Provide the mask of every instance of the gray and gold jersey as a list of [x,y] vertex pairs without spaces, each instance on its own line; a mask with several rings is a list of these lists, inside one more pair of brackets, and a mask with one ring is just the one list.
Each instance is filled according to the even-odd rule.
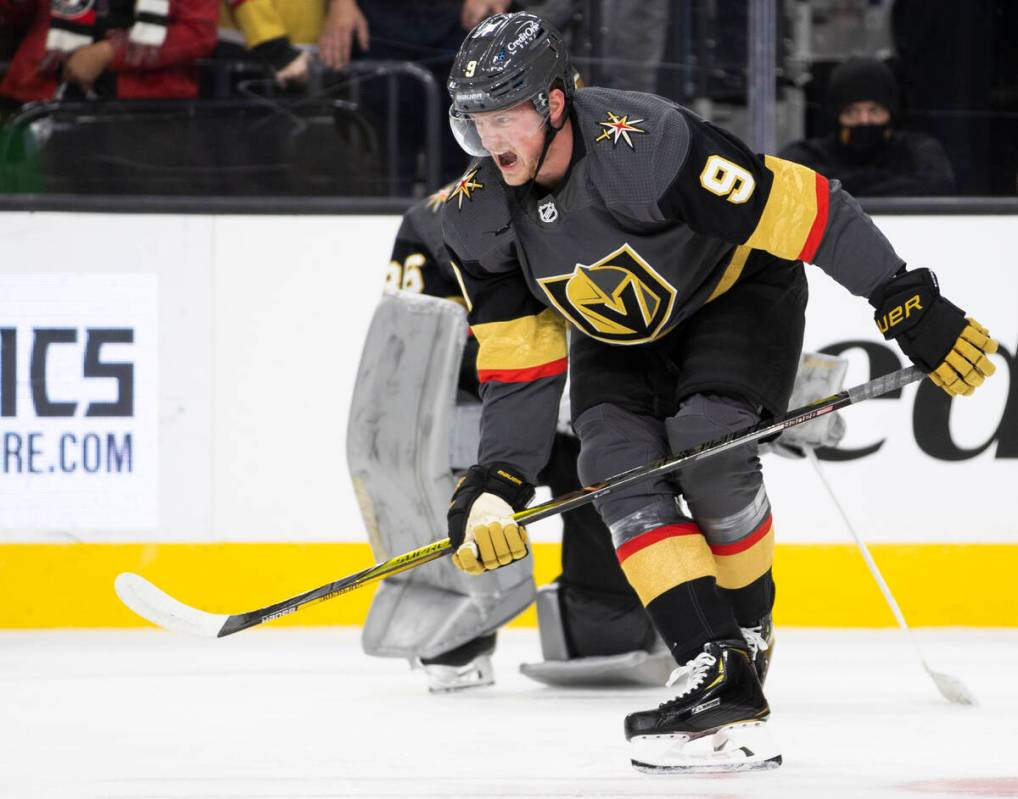
[[[738,281],[750,253],[758,248],[786,260],[814,262],[854,293],[866,297],[904,264],[890,245],[839,184],[797,164],[753,153],[740,140],[674,103],[652,95],[594,88],[579,89],[571,112],[574,150],[568,174],[552,192],[545,192],[535,185],[517,189],[505,187],[491,158],[475,162],[447,196],[443,213],[444,238],[470,309],[470,322],[480,345],[478,370],[486,406],[481,462],[506,461],[530,475],[543,464],[540,440],[549,429],[544,406],[555,403],[566,368],[564,322],[582,334],[618,346],[641,346],[657,340]],[[533,434],[512,435],[523,419]],[[775,268],[801,268],[790,263]]]

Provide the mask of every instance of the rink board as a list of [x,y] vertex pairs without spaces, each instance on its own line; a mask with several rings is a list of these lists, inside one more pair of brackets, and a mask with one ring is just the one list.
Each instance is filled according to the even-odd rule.
[[[395,217],[277,217],[0,213],[0,536],[0,627],[132,625],[133,620],[117,605],[110,586],[116,570],[133,568],[210,611],[243,609],[344,575],[371,562],[343,454],[351,385],[399,220]],[[845,410],[848,432],[835,461],[824,461],[827,474],[856,527],[870,542],[913,623],[1018,625],[1012,576],[1018,563],[1018,529],[1012,496],[1018,481],[1018,372],[1010,367],[1018,344],[1018,274],[1012,253],[1014,216],[883,217],[876,221],[910,265],[934,267],[948,296],[990,327],[1001,343],[997,375],[975,397],[949,403],[927,384]],[[764,465],[779,544],[779,614],[787,624],[882,625],[891,621],[829,497],[808,463],[769,457]],[[904,363],[899,352],[879,338],[866,303],[847,294],[816,268],[808,267],[811,295],[805,347],[838,353],[849,359],[848,385]],[[367,591],[293,616],[291,623],[360,623],[370,596]],[[559,525],[550,519],[530,531],[539,544],[539,580],[555,577]],[[108,247],[110,229],[118,230],[118,247]]]
[[[209,612],[232,613],[255,609],[362,569],[374,562],[368,545],[359,543],[235,544],[93,544],[0,546],[1,628],[134,627],[146,624],[123,606],[113,592],[113,580],[120,571],[139,572],[179,599]],[[871,550],[910,623],[915,626],[1018,627],[1018,595],[1013,586],[1018,569],[1018,545],[880,544]],[[882,627],[896,624],[856,548],[851,545],[778,544],[774,568],[777,585],[776,620],[783,626],[836,627]],[[358,625],[364,621],[374,588],[370,585],[270,623],[274,625]],[[553,580],[559,572],[560,545],[535,543],[535,577],[539,585]],[[537,621],[532,607],[513,623],[532,627]]]

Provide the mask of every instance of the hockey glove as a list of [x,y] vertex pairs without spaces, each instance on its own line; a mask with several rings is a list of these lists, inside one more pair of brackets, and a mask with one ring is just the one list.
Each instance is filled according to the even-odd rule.
[[524,508],[534,495],[534,488],[517,474],[516,469],[505,464],[491,464],[486,466],[476,465],[470,468],[457,486],[452,498],[448,514],[448,529],[454,552],[452,559],[456,567],[470,574],[477,575],[523,558],[527,553],[527,538],[525,530],[512,519],[513,513]]
[[887,340],[894,339],[913,363],[928,373],[931,380],[951,396],[970,394],[996,371],[987,356],[997,351],[998,344],[978,322],[965,316],[963,311],[942,297],[934,274],[927,268],[896,275],[876,291],[869,300],[876,309],[875,318],[878,328]]

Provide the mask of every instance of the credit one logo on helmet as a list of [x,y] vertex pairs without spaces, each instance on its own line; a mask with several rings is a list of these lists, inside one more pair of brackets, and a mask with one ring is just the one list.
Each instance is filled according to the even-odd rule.
[[617,344],[638,344],[655,339],[661,332],[670,315],[675,302],[676,290],[629,245],[625,244],[617,250],[590,266],[577,264],[572,274],[540,279],[539,283],[555,307],[577,327],[591,337],[605,342]]
[[97,531],[152,528],[157,524],[158,482],[158,287],[156,275],[120,274],[8,274],[0,275],[0,498],[5,510],[0,529]]
[[524,47],[536,38],[540,30],[539,25],[535,22],[530,21],[520,31],[514,39],[507,44],[506,48],[511,55],[515,55],[518,50]]

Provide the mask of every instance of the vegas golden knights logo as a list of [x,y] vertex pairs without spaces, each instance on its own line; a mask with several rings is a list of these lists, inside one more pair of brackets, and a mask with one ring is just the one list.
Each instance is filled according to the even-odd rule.
[[671,314],[676,294],[675,289],[640,257],[629,245],[625,245],[591,266],[577,264],[572,274],[540,279],[539,283],[557,309],[581,330],[596,339],[615,344],[636,344],[652,340],[658,336]]

